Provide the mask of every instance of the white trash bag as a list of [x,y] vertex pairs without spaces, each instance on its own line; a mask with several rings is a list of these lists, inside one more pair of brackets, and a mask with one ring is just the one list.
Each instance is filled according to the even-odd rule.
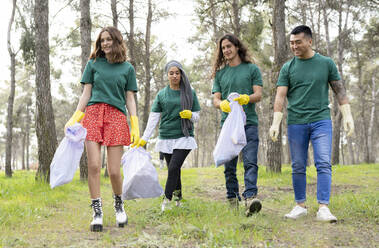
[[59,145],[54,155],[52,162],[50,166],[50,184],[51,188],[52,188],[71,182],[77,169],[79,165],[80,161],[84,148],[84,141],[87,134],[87,130],[79,123],[77,123],[72,126],[66,129],[65,136]]
[[124,177],[122,191],[122,196],[123,200],[129,200],[139,198],[152,198],[161,196],[163,194],[163,190],[160,184],[159,185],[158,175],[155,168],[152,163],[150,154],[144,148],[141,147],[137,148],[132,148],[122,156],[122,161]]
[[228,99],[230,102],[231,111],[228,115],[223,125],[216,145],[213,152],[213,155],[216,166],[217,167],[228,162],[237,156],[246,144],[247,144],[245,131],[244,127],[246,122],[246,116],[244,112],[243,107],[236,101],[232,100],[239,96],[239,94],[234,92],[229,94]]

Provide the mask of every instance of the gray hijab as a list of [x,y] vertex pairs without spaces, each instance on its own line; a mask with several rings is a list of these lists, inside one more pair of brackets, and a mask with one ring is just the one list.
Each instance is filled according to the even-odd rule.
[[[182,110],[186,110],[184,109],[190,110],[192,109],[193,99],[192,91],[190,83],[186,74],[182,66],[178,61],[172,60],[166,64],[165,69],[166,75],[171,67],[176,67],[180,70],[181,74],[180,87],[180,96],[181,106]],[[188,119],[181,119],[181,127],[184,134],[187,138],[190,134],[189,131],[193,129],[193,125],[191,121]]]

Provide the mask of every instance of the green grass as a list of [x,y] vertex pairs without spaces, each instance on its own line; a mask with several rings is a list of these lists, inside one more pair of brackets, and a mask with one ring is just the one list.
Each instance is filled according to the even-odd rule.
[[[283,219],[283,215],[294,206],[291,179],[291,170],[289,166],[284,166],[280,175],[266,173],[264,167],[260,167],[258,180],[259,196],[264,206],[260,213],[248,218],[244,216],[244,209],[242,203],[237,211],[230,209],[225,201],[225,181],[222,168],[191,168],[182,170],[183,196],[183,206],[164,213],[160,212],[161,198],[151,199],[142,199],[127,201],[125,205],[129,220],[128,226],[123,229],[115,227],[111,186],[108,178],[102,178],[102,195],[104,207],[104,231],[100,233],[90,233],[89,224],[92,215],[87,184],[80,181],[77,174],[71,183],[51,190],[49,185],[35,182],[34,172],[16,171],[11,178],[6,178],[3,171],[0,175],[0,247],[375,247],[379,242],[378,234],[379,218],[379,164],[367,164],[350,166],[333,166],[332,194],[330,208],[339,220],[336,224],[316,223],[315,216],[317,211],[316,190],[317,175],[314,166],[308,168],[307,204],[309,213],[305,218],[295,221]],[[243,191],[243,168],[239,165],[238,174],[241,191]],[[167,170],[159,171],[160,182],[164,185]]]

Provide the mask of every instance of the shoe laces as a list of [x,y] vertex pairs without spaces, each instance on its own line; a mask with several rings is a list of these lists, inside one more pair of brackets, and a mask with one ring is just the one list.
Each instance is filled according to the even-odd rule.
[[94,213],[94,217],[99,216],[97,217],[102,216],[102,204],[100,199],[95,199],[97,200],[93,200],[91,206],[93,209]]
[[123,203],[123,199],[122,201],[121,196],[117,195],[115,195],[114,198],[115,202],[114,203],[114,207],[116,212],[124,212]]

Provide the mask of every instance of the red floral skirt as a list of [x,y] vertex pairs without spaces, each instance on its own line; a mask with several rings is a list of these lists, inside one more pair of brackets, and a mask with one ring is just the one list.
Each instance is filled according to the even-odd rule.
[[121,111],[114,107],[108,104],[104,103],[98,103],[93,105],[87,106],[85,111],[85,115],[81,123],[87,130],[87,135],[86,140],[93,141],[98,143],[104,146],[120,146],[118,145],[126,146],[130,146],[130,134],[126,116]]

